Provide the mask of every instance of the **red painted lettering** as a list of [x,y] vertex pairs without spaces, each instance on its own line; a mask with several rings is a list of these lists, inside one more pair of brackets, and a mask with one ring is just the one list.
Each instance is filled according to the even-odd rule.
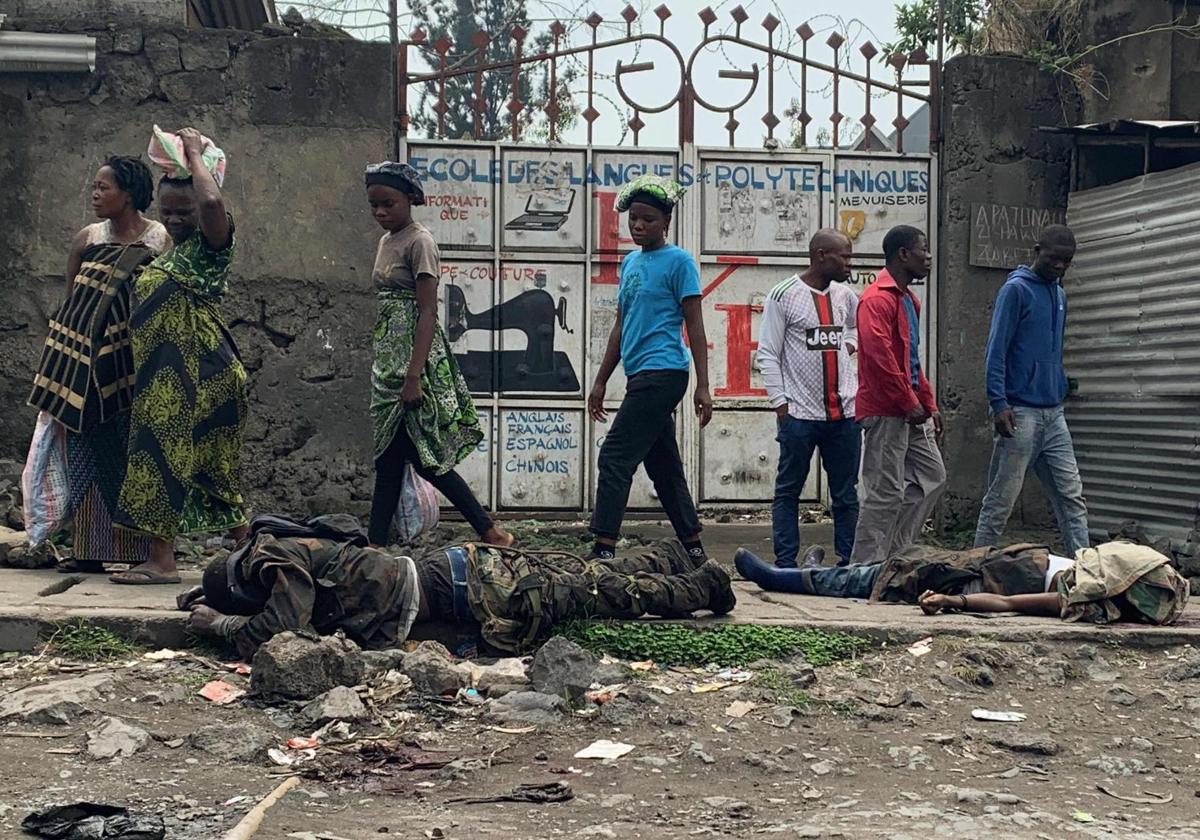
[[762,306],[747,304],[716,304],[714,308],[718,311],[727,313],[726,328],[726,369],[725,386],[714,390],[714,397],[741,397],[766,396],[766,389],[751,387],[751,371],[750,354],[758,349],[758,343],[751,340],[752,313],[762,313]]

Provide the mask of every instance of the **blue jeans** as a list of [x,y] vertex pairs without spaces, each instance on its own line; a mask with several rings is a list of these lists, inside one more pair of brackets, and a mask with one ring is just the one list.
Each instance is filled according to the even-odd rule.
[[799,498],[807,479],[814,451],[820,450],[821,461],[828,478],[834,527],[835,552],[848,563],[852,552],[859,509],[857,487],[862,441],[861,429],[854,420],[825,421],[801,420],[788,415],[777,422],[780,452],[772,512],[774,552],[777,566],[784,568],[795,567],[800,546],[799,517]]
[[1013,438],[996,436],[989,469],[988,486],[979,517],[975,539],[975,546],[994,546],[1000,544],[1000,538],[1018,498],[1028,471],[1032,469],[1041,482],[1050,501],[1068,556],[1073,557],[1078,549],[1090,546],[1088,522],[1082,483],[1062,406],[1043,408],[1016,406],[1012,408],[1016,423]]

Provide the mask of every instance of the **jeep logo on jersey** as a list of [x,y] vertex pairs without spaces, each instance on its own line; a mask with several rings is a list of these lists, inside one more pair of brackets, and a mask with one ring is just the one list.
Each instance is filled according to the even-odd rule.
[[843,326],[822,326],[807,329],[805,335],[807,348],[814,351],[835,350],[841,348]]

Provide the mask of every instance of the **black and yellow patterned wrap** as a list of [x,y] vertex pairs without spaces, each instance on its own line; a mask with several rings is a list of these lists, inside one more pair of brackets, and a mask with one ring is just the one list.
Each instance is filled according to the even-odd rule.
[[221,251],[213,251],[204,243],[200,231],[150,264],[135,281],[131,330],[136,375],[126,471],[116,524],[168,540],[177,535],[225,531],[246,524],[240,487],[240,460],[247,406],[246,374],[231,336],[222,321],[219,305],[225,291],[234,248],[231,219],[230,244]]

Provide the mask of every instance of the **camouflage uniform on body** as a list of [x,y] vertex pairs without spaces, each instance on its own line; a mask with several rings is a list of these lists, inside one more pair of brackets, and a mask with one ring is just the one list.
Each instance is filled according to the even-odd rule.
[[[498,649],[518,651],[546,635],[555,624],[572,619],[637,618],[647,614],[676,618],[703,609],[726,613],[735,605],[729,577],[711,562],[697,568],[677,541],[667,541],[638,556],[588,562],[572,555],[467,545],[428,552],[416,560],[366,547],[363,540],[255,533],[252,541],[205,575],[204,591],[208,605],[221,612],[258,610],[255,614],[222,618],[217,631],[249,658],[258,646],[283,630],[308,630],[327,635],[339,629],[364,647],[383,648],[403,643],[415,620],[478,622],[483,640]],[[456,610],[450,555],[455,550],[466,554],[466,606]],[[222,587],[232,585],[246,595],[236,606]]]

